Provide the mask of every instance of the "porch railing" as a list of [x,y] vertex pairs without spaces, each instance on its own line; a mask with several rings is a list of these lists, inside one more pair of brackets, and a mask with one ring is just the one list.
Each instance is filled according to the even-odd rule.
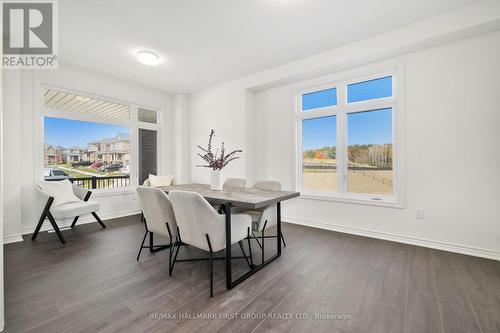
[[[84,188],[91,189],[113,188],[122,187],[126,187],[130,185],[130,177],[127,175],[122,175],[118,176],[107,176],[99,177],[95,176],[85,177],[77,177],[79,178],[70,177],[68,178],[72,183]],[[53,179],[47,179],[50,181],[58,181]]]

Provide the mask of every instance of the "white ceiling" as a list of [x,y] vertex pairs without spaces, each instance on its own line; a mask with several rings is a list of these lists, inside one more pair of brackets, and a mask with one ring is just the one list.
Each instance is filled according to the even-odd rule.
[[[330,49],[458,8],[479,1],[475,0],[141,0],[65,0],[59,2],[59,39],[61,63],[72,64],[160,90],[172,92],[193,92]],[[135,53],[142,48],[154,50],[162,56],[162,63],[154,68],[137,63]]]

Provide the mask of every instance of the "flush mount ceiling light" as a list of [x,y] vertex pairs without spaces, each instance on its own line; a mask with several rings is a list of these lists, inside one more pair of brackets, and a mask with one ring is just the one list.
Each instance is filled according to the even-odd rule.
[[137,52],[137,58],[139,62],[146,65],[153,66],[157,65],[160,61],[158,54],[152,51],[144,50],[142,50]]

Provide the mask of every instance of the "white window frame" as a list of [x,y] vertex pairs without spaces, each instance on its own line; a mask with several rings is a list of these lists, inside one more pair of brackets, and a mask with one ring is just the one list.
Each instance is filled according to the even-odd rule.
[[[402,70],[397,66],[387,69],[377,70],[363,73],[357,70],[355,74],[347,75],[342,78],[330,79],[327,82],[296,88],[296,157],[296,190],[301,192],[302,198],[352,203],[357,203],[391,207],[402,208],[402,194],[401,179],[402,175],[401,158],[401,151],[402,141],[400,130],[402,124],[401,95]],[[392,136],[393,158],[393,195],[380,195],[349,193],[347,189],[348,175],[347,164],[348,160],[347,147],[348,114],[371,111],[392,107]],[[337,127],[336,132],[337,188],[337,192],[303,189],[302,150],[302,120],[313,119],[328,116],[336,116]],[[383,98],[347,103],[347,88],[349,84],[359,83],[385,77],[392,76],[392,96]],[[302,95],[336,87],[337,99],[337,105],[302,111]]]
[[[161,145],[162,113],[159,108],[122,100],[106,96],[102,96],[92,93],[63,88],[40,82],[36,82],[34,94],[35,100],[35,140],[34,144],[35,148],[35,166],[36,164],[34,179],[38,181],[44,179],[44,141],[45,139],[44,118],[48,117],[115,125],[128,127],[130,139],[130,185],[126,187],[118,187],[91,190],[98,195],[114,194],[119,193],[133,192],[137,186],[143,184],[138,184],[139,170],[139,147],[138,132],[140,128],[154,130],[157,132],[157,168],[159,175],[161,172]],[[43,95],[41,92],[45,88],[83,96],[121,104],[129,106],[129,120],[112,119],[102,116],[55,109],[44,106]],[[138,108],[142,108],[157,112],[156,124],[138,121]]]

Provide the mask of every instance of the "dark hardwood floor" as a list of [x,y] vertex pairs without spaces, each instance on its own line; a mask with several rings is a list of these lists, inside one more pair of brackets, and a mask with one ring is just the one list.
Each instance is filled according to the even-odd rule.
[[[139,263],[135,259],[144,229],[137,216],[107,221],[108,228],[103,230],[96,224],[80,225],[74,230],[63,231],[68,243],[62,246],[55,234],[41,233],[35,243],[25,236],[25,242],[5,245],[5,300],[6,332],[195,332],[265,332],[500,332],[500,262],[390,242],[288,224],[284,224],[284,232],[288,245],[279,259],[230,292],[225,289],[224,261],[216,261],[215,268],[214,298],[209,298],[208,262],[177,262],[172,278],[168,276],[168,251],[162,251],[152,254],[144,250]],[[235,275],[247,270],[246,263],[242,260],[235,263]],[[192,249],[182,249],[179,256],[203,254]],[[273,239],[266,242],[270,251],[275,251]],[[260,263],[256,244],[253,245],[255,260]],[[239,253],[239,248],[235,247],[232,253]],[[313,318],[306,320],[304,313]]]

